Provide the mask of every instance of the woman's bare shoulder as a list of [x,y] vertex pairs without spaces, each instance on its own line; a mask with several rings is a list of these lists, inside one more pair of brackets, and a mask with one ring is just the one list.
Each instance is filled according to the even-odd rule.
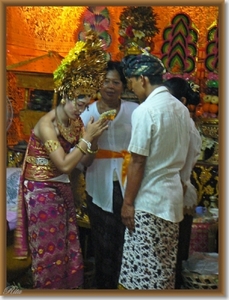
[[34,130],[35,134],[39,137],[41,137],[41,133],[51,130],[55,131],[53,121],[54,123],[55,117],[55,112],[52,110],[40,118],[36,125],[35,124]]

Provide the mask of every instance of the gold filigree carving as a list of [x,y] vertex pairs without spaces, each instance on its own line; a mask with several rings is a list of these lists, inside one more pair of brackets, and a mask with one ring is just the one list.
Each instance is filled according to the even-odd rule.
[[60,43],[68,42],[72,42],[73,38],[71,30],[66,30],[64,35],[63,32],[63,28],[72,28],[72,23],[77,28],[80,24],[80,20],[82,15],[86,8],[85,6],[21,6],[19,8],[19,12],[29,32],[29,36],[41,40],[48,42],[52,42],[57,41]]
[[[197,202],[198,204],[202,201],[204,197],[202,196],[207,196],[218,195],[218,175],[214,173],[214,169],[215,170],[213,166],[198,165],[193,169],[192,176],[193,180],[194,178],[196,189],[197,187],[197,193],[198,197]],[[212,180],[213,178],[215,182],[216,180],[216,185],[212,186],[210,181]]]

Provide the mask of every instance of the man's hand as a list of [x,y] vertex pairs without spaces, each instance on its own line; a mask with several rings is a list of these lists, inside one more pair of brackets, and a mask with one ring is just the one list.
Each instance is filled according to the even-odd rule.
[[135,218],[135,210],[134,205],[135,199],[137,195],[142,181],[146,159],[146,156],[139,155],[132,152],[131,151],[131,156],[130,161],[128,166],[126,190],[125,189],[124,199],[121,212],[122,221],[125,226],[129,229],[130,234],[134,231],[135,227],[134,216]]
[[121,211],[121,215],[123,224],[128,228],[130,233],[132,233],[134,231],[135,225],[134,220],[135,210],[133,205],[131,205],[125,204],[125,200],[124,202]]

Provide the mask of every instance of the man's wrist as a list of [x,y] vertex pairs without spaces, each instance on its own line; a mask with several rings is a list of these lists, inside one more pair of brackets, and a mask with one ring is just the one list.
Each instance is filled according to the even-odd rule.
[[134,201],[130,199],[124,198],[123,204],[129,206],[134,206]]

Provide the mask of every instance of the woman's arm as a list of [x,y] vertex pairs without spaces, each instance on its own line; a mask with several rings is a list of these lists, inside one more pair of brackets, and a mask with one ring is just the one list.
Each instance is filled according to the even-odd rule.
[[[88,151],[87,153],[88,146],[82,139],[77,145],[70,153],[66,153],[58,141],[57,134],[54,126],[52,122],[47,118],[45,118],[39,122],[36,129],[36,134],[47,147],[48,144],[50,158],[57,168],[59,170],[63,173],[68,174],[72,171],[81,160],[85,156],[89,156]],[[89,121],[88,125],[83,134],[83,139],[88,142],[92,143],[94,147],[93,139],[97,139],[101,135],[104,130],[108,128],[107,121],[103,120],[99,120],[93,123],[93,118]]]
[[89,167],[93,162],[97,152],[98,152],[98,138],[94,138],[91,144],[91,151],[82,157],[81,161],[80,161],[83,165],[85,167]]

